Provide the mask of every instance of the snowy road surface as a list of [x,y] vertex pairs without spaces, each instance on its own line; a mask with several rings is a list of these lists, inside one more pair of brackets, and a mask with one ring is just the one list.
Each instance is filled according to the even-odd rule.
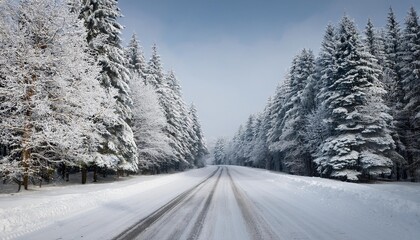
[[418,240],[420,235],[420,185],[416,183],[355,184],[317,178],[294,176],[262,170],[231,166],[210,166],[206,168],[168,175],[134,177],[126,181],[121,181],[109,184],[92,184],[84,186],[52,187],[12,195],[8,194],[0,194],[0,239],[207,239],[308,239],[333,240],[381,239]]

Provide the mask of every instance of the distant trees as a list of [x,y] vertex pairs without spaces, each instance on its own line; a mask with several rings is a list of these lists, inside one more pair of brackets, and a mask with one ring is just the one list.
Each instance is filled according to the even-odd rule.
[[214,164],[220,165],[221,164],[226,164],[226,157],[225,140],[222,138],[218,138],[220,139],[217,139],[214,149]]
[[128,67],[133,77],[130,83],[132,97],[134,100],[133,113],[134,111],[134,126],[133,130],[140,156],[140,171],[156,173],[173,169],[180,170],[196,166],[204,166],[204,158],[208,153],[200,123],[197,115],[197,111],[194,106],[189,109],[183,99],[180,85],[173,70],[164,75],[164,71],[156,44],[152,45],[152,53],[149,61],[145,64],[143,53],[135,35],[133,35],[128,46],[125,51],[128,61]]
[[247,165],[288,172],[293,174],[328,177],[349,181],[363,181],[380,178],[403,179],[415,180],[419,178],[419,124],[420,68],[418,62],[420,50],[419,43],[420,30],[416,11],[411,7],[405,22],[405,29],[401,32],[392,10],[390,9],[387,26],[381,31],[377,31],[369,19],[362,38],[354,23],[348,16],[344,16],[336,27],[331,25],[327,26],[319,55],[316,59],[309,50],[304,50],[294,58],[290,71],[283,84],[279,86],[261,114],[251,116],[244,127],[240,127],[236,135],[224,147],[228,149],[226,158],[234,164]]
[[144,60],[143,53],[136,37],[132,38],[126,50],[121,45],[120,33],[122,26],[116,21],[120,15],[116,0],[93,1],[89,0],[60,1],[38,0],[4,1],[0,4],[0,176],[5,182],[13,181],[27,189],[30,181],[50,180],[54,174],[68,175],[69,171],[81,171],[82,183],[87,183],[87,172],[92,170],[94,181],[98,179],[98,172],[113,172],[117,174],[146,172],[151,173],[200,166],[204,166],[203,158],[208,153],[195,107],[188,108],[182,98],[181,90],[173,72],[164,75],[156,45],[149,65]]

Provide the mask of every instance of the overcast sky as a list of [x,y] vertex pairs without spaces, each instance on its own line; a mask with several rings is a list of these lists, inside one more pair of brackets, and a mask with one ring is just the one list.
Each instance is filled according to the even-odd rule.
[[316,53],[319,49],[325,27],[329,23],[336,24],[345,13],[356,20],[360,30],[364,28],[368,18],[371,18],[376,27],[382,27],[385,23],[389,7],[392,6],[402,26],[409,7],[413,6],[420,12],[420,0],[414,0],[306,0],[293,0],[287,1],[271,0],[119,0],[119,6],[124,16],[120,21],[125,27],[123,37],[125,44],[133,32],[137,34],[148,61],[150,53],[152,43],[157,43],[165,70],[173,69],[181,84],[185,100],[196,105],[206,138],[211,141],[220,136],[231,136],[251,113],[255,113],[263,109],[269,96],[273,94],[277,85],[283,80],[293,57],[303,48],[310,48]]

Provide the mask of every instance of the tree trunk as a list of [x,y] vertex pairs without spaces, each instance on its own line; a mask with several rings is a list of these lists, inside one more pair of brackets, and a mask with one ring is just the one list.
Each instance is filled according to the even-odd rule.
[[23,176],[23,181],[24,189],[28,191],[29,175],[29,167],[30,155],[31,155],[29,146],[28,145],[30,138],[32,134],[32,126],[31,121],[32,113],[32,109],[31,104],[33,94],[34,96],[33,84],[36,80],[36,75],[34,74],[29,78],[25,78],[26,82],[29,86],[25,96],[25,99],[27,103],[27,108],[25,114],[24,130],[22,138],[22,148],[23,146],[22,155],[22,164],[24,169]]
[[82,179],[82,184],[86,184],[87,178],[87,169],[86,165],[82,165],[81,170],[82,177],[81,181]]
[[23,168],[24,166],[23,181],[24,189],[27,190],[28,190],[29,176],[29,164],[30,152],[28,148],[26,147],[25,147],[22,153],[23,157],[22,160]]
[[94,165],[93,180],[93,182],[97,182],[97,167],[98,166]]
[[18,192],[20,192],[22,184],[22,183],[20,180],[18,183]]

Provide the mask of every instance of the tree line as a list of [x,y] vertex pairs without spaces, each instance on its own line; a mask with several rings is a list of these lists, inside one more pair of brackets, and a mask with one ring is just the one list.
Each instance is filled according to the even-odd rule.
[[324,177],[356,182],[377,179],[408,180],[417,181],[420,175],[420,36],[419,18],[414,8],[410,8],[402,29],[392,9],[390,7],[385,28],[376,29],[370,19],[361,35],[358,30],[354,21],[346,14],[337,25],[327,25],[318,57],[310,50],[304,49],[293,59],[289,72],[268,102],[263,111],[250,116],[244,125],[241,125],[232,139],[218,139],[214,151],[215,164],[235,164],[263,168],[300,175]]
[[81,171],[82,183],[87,182],[87,172],[92,171],[95,182],[99,173],[111,173],[119,175],[131,173],[158,173],[163,171],[178,170],[204,165],[203,157],[208,153],[195,106],[187,106],[183,99],[180,85],[173,71],[165,73],[155,44],[150,59],[147,63],[135,34],[127,47],[123,47],[120,35],[123,28],[117,21],[121,15],[117,0],[73,0],[69,1],[29,0],[0,2],[0,174],[4,182],[13,181],[27,189],[30,182],[48,181],[57,173],[65,177],[70,172]]

